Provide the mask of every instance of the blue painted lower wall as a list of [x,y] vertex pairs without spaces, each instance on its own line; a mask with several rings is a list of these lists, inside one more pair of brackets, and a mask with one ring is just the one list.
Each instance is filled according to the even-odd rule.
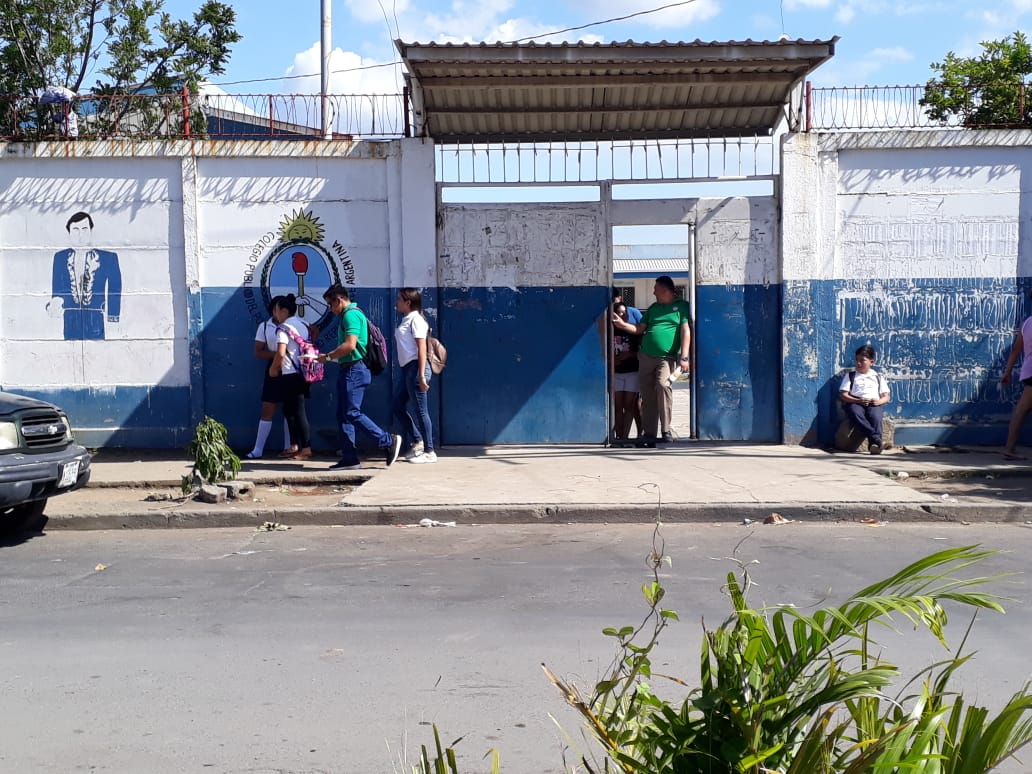
[[449,359],[441,387],[443,425],[441,438],[445,444],[604,442],[608,431],[608,409],[605,316],[609,299],[609,287],[505,288],[441,288],[439,310],[441,338],[449,348]]
[[698,438],[706,440],[746,440],[758,442],[780,442],[780,395],[781,391],[780,344],[781,293],[779,286],[741,285],[701,285],[696,288],[696,379],[698,426]]
[[190,411],[190,387],[177,387],[119,386],[107,388],[77,388],[28,390],[18,389],[18,393],[32,396],[59,406],[69,417],[77,440],[89,447],[172,448],[185,446],[194,434],[189,423]]
[[[203,411],[226,425],[234,448],[246,451],[252,448],[259,419],[263,376],[269,362],[254,358],[254,337],[257,326],[268,317],[255,312],[248,316],[247,300],[240,288],[206,288],[201,292],[204,324],[201,340]],[[353,299],[382,331],[387,339],[393,368],[375,377],[364,398],[363,409],[375,422],[388,429],[391,425],[391,396],[399,375],[394,354],[393,332],[399,318],[393,309],[397,290],[389,288],[363,288],[353,290]],[[330,453],[337,448],[336,415],[336,381],[339,370],[335,364],[327,364],[325,381],[312,385],[307,411],[312,433],[313,449]],[[332,318],[325,322],[318,341],[319,350],[328,351],[337,346],[335,322]],[[432,383],[430,397],[431,418],[438,439],[441,433],[439,418],[441,382]],[[282,422],[278,412],[267,451],[282,449]],[[436,300],[434,291],[424,291],[424,306],[434,309]],[[359,444],[368,449],[372,444],[359,435]],[[433,326],[437,321],[428,315]]]
[[1031,311],[1028,294],[1032,279],[946,279],[786,282],[783,287],[784,430],[785,442],[831,445],[839,419],[837,393],[842,371],[851,366],[856,348],[869,342],[878,352],[877,367],[888,376],[893,400],[885,412],[896,424],[896,444],[1003,444],[1010,413],[1022,386],[999,386],[999,380],[1017,326]]
[[[1001,444],[1020,386],[998,386],[1015,328],[1032,310],[1028,295],[1032,278],[785,282],[783,286],[697,286],[696,368],[697,434],[703,439],[831,445],[839,418],[836,390],[857,346],[870,342],[879,352],[879,367],[889,376],[894,398],[886,413],[895,421],[897,443]],[[449,366],[431,387],[431,411],[438,443],[452,444],[603,442],[609,425],[605,346],[608,288],[477,288],[427,290],[426,307],[439,313],[432,325],[449,348]],[[259,318],[240,288],[206,288],[198,293],[190,315],[198,321],[190,349],[191,385],[18,390],[55,403],[68,411],[80,439],[89,446],[181,448],[190,440],[195,423],[206,414],[228,425],[232,446],[246,452],[252,445],[259,415],[263,364],[253,357],[253,337]],[[323,452],[335,449],[335,366],[329,366],[327,380],[313,387],[309,410],[314,446]],[[365,288],[355,291],[356,300],[390,339],[396,322],[393,288]],[[383,425],[390,425],[390,400],[397,369],[375,378],[364,403],[368,414]],[[326,351],[336,344],[331,324],[322,333],[319,346]],[[277,449],[282,425],[277,422],[269,449]]]

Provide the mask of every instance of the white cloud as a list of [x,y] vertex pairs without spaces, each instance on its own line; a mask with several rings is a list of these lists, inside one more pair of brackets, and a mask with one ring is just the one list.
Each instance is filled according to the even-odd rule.
[[892,76],[891,67],[895,64],[914,61],[914,53],[903,47],[873,49],[856,58],[843,60],[836,59],[816,72],[812,79],[816,85],[823,87],[840,86],[873,85],[877,82],[899,83],[898,78]]
[[346,0],[346,5],[354,18],[364,23],[374,23],[383,22],[387,17],[393,27],[395,18],[404,14],[409,9],[409,0]]
[[[386,66],[391,60],[381,61],[361,56],[357,53],[336,48],[330,54],[330,92],[337,94],[379,94],[401,92],[401,83],[396,77],[396,67]],[[320,89],[321,51],[319,43],[315,43],[310,48],[295,55],[293,63],[288,69],[286,75],[302,75],[306,77],[287,82],[291,84],[287,90],[299,93],[318,93]]]
[[[337,48],[331,52],[329,94],[348,96],[332,98],[335,131],[360,135],[396,136],[404,129],[401,100],[394,96],[401,92],[401,65],[392,65],[391,60],[379,61]],[[286,74],[304,76],[283,83],[283,91],[297,96],[284,98],[277,103],[276,118],[289,123],[315,128],[321,124],[321,104],[318,96],[321,84],[320,68],[321,62],[320,43],[315,43],[312,47],[297,54]]]
[[832,4],[832,0],[787,0],[785,3],[785,10],[790,11],[794,11],[802,9],[823,8],[827,8]]
[[[939,16],[953,12],[950,8],[946,7],[942,0],[920,0],[916,2],[908,2],[900,0],[847,0],[836,9],[834,17],[837,22],[847,24],[853,21],[858,15],[867,18],[883,15],[898,16],[912,16],[926,14],[933,14]],[[793,0],[797,2],[806,2],[812,0]]]
[[849,24],[856,17],[856,11],[853,5],[849,4],[844,4],[835,12],[835,20],[842,24]]
[[[466,42],[482,41],[494,42],[486,36],[495,31],[507,21],[502,18],[512,6],[512,0],[486,0],[479,2],[472,0],[454,0],[446,13],[428,13],[423,16],[418,26],[419,32],[414,39],[425,43],[428,39],[443,42]],[[519,20],[511,19],[509,23],[519,25]]]

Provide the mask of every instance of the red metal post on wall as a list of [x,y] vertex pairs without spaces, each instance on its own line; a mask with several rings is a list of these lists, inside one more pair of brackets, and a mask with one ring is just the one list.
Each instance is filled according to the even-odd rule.
[[805,132],[810,133],[812,126],[812,114],[813,108],[812,85],[812,81],[806,81],[805,88],[806,109],[805,126]]
[[191,133],[190,114],[190,108],[189,104],[190,92],[188,86],[184,85],[182,89],[183,119],[184,129],[184,133],[186,137],[190,137]]

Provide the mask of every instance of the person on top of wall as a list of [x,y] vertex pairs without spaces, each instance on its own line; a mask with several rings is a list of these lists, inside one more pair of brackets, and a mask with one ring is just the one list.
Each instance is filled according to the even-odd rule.
[[[264,449],[272,428],[272,421],[278,405],[282,403],[282,398],[277,391],[280,384],[274,383],[270,374],[271,362],[265,367],[261,397],[261,412],[254,448],[246,455],[246,459],[260,459],[264,454]],[[277,320],[274,312],[283,300],[285,296],[277,296],[272,299],[269,308],[270,318],[258,326],[254,339],[254,357],[263,361],[272,361],[276,357],[278,346]],[[284,447],[281,457],[288,457],[297,452],[297,447],[292,445],[288,422],[284,416]]]
[[390,466],[396,461],[400,453],[402,438],[381,428],[361,411],[364,394],[373,377],[363,360],[369,342],[368,321],[363,311],[351,301],[348,288],[335,283],[324,292],[323,297],[333,314],[338,315],[337,339],[339,345],[330,352],[319,354],[319,362],[337,361],[340,366],[337,382],[337,421],[340,438],[341,458],[330,468],[340,470],[353,470],[361,467],[355,443],[357,427],[376,440],[379,447],[385,451],[386,466]]
[[[630,429],[633,423],[637,423],[639,435],[641,429],[639,409],[639,371],[638,353],[641,337],[617,330],[613,335],[614,367],[614,439],[616,444],[622,446],[628,445]],[[618,302],[613,305],[613,313],[624,321],[628,321],[628,306]]]
[[1011,382],[1013,370],[1020,355],[1024,356],[1019,373],[1019,379],[1023,386],[1022,392],[1011,414],[1006,445],[1002,455],[1006,460],[1019,461],[1028,460],[1027,456],[1018,453],[1017,448],[1023,423],[1032,407],[1032,315],[1025,320],[1015,336],[1008,359],[999,382],[1005,385]]
[[93,219],[87,212],[77,212],[65,223],[71,246],[54,254],[52,272],[52,296],[46,308],[51,317],[63,317],[63,331],[65,340],[105,340],[105,322],[118,323],[120,319],[122,280],[117,254],[111,251],[94,249],[92,243]]
[[277,349],[268,373],[275,384],[274,391],[280,398],[292,445],[293,452],[288,459],[303,460],[311,458],[310,428],[307,416],[305,402],[309,394],[309,385],[301,372],[301,349],[294,336],[306,341],[311,341],[313,337],[310,327],[297,316],[297,304],[293,293],[281,297],[273,306],[273,317],[277,323]]
[[626,333],[643,336],[638,355],[639,367],[639,387],[642,400],[643,434],[637,445],[648,448],[655,448],[658,425],[663,443],[670,443],[673,439],[671,428],[672,402],[671,376],[676,368],[686,372],[690,366],[691,329],[688,303],[682,299],[677,299],[675,286],[671,277],[664,275],[656,279],[654,287],[656,302],[647,309],[638,325],[623,320],[614,313],[611,318],[614,327]]
[[865,345],[858,348],[855,353],[856,368],[845,374],[840,385],[839,394],[847,418],[853,427],[864,433],[868,441],[868,447],[871,454],[876,455],[882,452],[882,440],[883,406],[890,401],[889,387],[885,377],[874,370],[873,365],[876,359],[876,351],[871,345]]
[[[392,410],[394,417],[401,426],[403,439],[409,448],[404,458],[413,463],[437,463],[433,440],[433,430],[427,404],[428,393],[432,374],[427,349],[429,325],[422,313],[421,294],[416,288],[407,287],[400,290],[396,299],[396,310],[404,316],[395,331],[397,359],[402,372],[395,389]],[[415,407],[415,418],[410,408]]]

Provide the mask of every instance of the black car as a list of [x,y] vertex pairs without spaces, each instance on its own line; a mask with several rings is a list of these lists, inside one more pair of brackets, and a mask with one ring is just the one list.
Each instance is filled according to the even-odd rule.
[[86,485],[90,476],[90,456],[88,451],[74,440],[67,417],[55,406],[39,400],[0,391],[0,532],[38,531],[46,521],[43,514],[48,497],[73,491]]

